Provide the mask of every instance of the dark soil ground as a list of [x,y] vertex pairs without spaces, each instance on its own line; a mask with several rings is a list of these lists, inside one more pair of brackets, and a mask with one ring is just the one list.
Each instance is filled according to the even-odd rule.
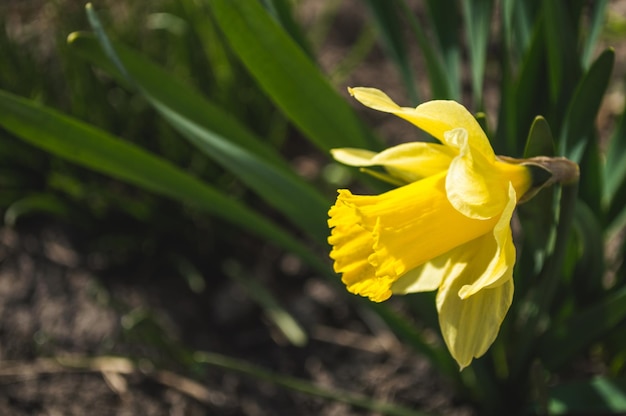
[[[208,350],[233,356],[281,373],[313,381],[320,386],[336,388],[443,414],[470,415],[470,409],[455,406],[449,387],[431,371],[427,363],[409,352],[379,324],[349,307],[329,284],[312,275],[299,277],[297,284],[286,285],[279,295],[310,335],[311,341],[303,348],[290,346],[266,320],[237,284],[222,281],[216,289],[195,295],[183,279],[171,279],[166,276],[100,275],[89,268],[88,253],[81,253],[68,238],[68,230],[57,225],[37,223],[13,229],[5,227],[0,232],[0,415],[352,415],[369,413],[346,405],[294,392],[248,376],[216,367],[182,366],[185,351]],[[269,249],[262,255],[280,264],[281,255]]]

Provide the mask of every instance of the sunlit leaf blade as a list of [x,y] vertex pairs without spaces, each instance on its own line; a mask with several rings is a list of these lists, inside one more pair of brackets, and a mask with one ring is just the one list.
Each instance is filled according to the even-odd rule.
[[381,39],[387,53],[397,66],[411,101],[415,106],[419,103],[418,92],[416,86],[407,46],[404,39],[403,27],[399,24],[400,20],[395,7],[394,2],[383,2],[376,0],[365,0],[371,11],[376,24],[378,27]]
[[464,14],[464,18],[468,42],[471,67],[471,73],[474,102],[476,109],[482,109],[483,103],[483,81],[485,73],[486,55],[491,25],[491,20],[493,5],[493,0],[479,0],[477,1],[468,1],[462,2]]
[[[269,147],[265,147],[235,122],[222,124],[222,120],[229,120],[226,115],[209,102],[173,80],[144,59],[135,54],[129,49],[116,45],[120,65],[123,65],[135,85],[146,98],[176,130],[215,161],[234,174],[269,203],[285,215],[296,225],[304,230],[318,241],[324,241],[326,236],[325,225],[328,202],[312,187],[287,169],[282,162],[273,163],[278,157]],[[83,35],[75,34],[70,37],[70,44],[75,50],[95,63],[111,70],[104,62],[107,58],[100,49],[94,38]],[[222,134],[234,133],[237,140],[230,141],[231,137]],[[257,155],[256,150],[267,156],[263,158]],[[250,142],[257,143],[249,148]]]
[[405,0],[395,0],[404,16],[408,21],[409,26],[412,32],[424,58],[433,99],[453,99],[453,95],[454,85],[456,81],[447,76],[447,72],[443,62],[442,57],[424,32],[420,23],[416,18]]
[[213,12],[230,45],[248,70],[277,105],[310,140],[321,149],[325,151],[335,147],[352,147],[375,148],[379,146],[369,133],[363,128],[345,99],[335,92],[316,67],[256,1],[241,1],[215,0],[210,3]]
[[461,86],[460,82],[461,78],[459,35],[459,29],[461,26],[461,18],[458,12],[458,3],[454,0],[428,0],[427,3],[429,16],[434,28],[445,69],[446,76],[450,80],[451,94],[450,99],[461,100]]
[[18,219],[23,216],[31,214],[45,214],[65,220],[70,220],[70,211],[67,205],[54,194],[44,193],[37,193],[26,196],[11,203],[7,208],[4,214],[4,225],[14,226]]
[[623,322],[626,317],[626,288],[622,288],[608,296],[596,304],[574,315],[562,323],[554,325],[552,329],[543,335],[538,344],[538,355],[548,369],[556,369],[568,362],[576,355],[580,353],[602,335],[607,333]]
[[237,263],[233,261],[228,261],[223,265],[223,269],[226,275],[238,283],[245,289],[248,296],[259,305],[267,317],[292,345],[301,347],[306,345],[308,341],[307,334],[294,317],[285,309],[268,289],[255,277],[248,277],[246,271]]
[[399,416],[427,416],[427,414],[394,404],[381,402],[356,393],[351,392],[336,388],[329,389],[315,385],[305,380],[272,372],[263,368],[245,361],[210,352],[200,351],[194,355],[197,362],[230,370],[245,374],[260,380],[268,381],[285,388],[306,394],[348,404],[386,415]]
[[[249,150],[272,163],[289,170],[288,166],[280,155],[272,148],[261,141],[250,131],[229,114],[188,85],[176,79],[163,69],[132,49],[116,43],[114,53],[118,60],[117,66],[102,49],[93,34],[82,32],[74,32],[68,36],[68,44],[71,50],[116,78],[117,81],[128,87],[133,87],[132,83],[151,92],[156,99],[166,102],[178,109],[199,125],[212,131]],[[124,68],[130,78],[123,76],[120,72],[120,65]]]
[[597,45],[598,38],[604,26],[606,14],[606,7],[608,3],[608,0],[599,0],[592,3],[593,10],[591,16],[590,23],[587,35],[584,40],[582,55],[582,63],[585,68],[590,65],[592,57]]
[[552,387],[549,392],[548,411],[550,415],[570,415],[577,414],[598,415],[623,414],[626,410],[626,378],[613,379],[608,377],[596,377],[589,380],[568,382]]
[[531,39],[532,29],[531,25],[532,21],[530,17],[532,2],[521,2],[514,0],[504,0],[499,3],[501,3],[501,8],[503,31],[502,33],[506,47],[509,52],[509,57],[515,59],[514,64],[516,64],[520,58],[526,51]]
[[559,144],[561,154],[576,162],[580,161],[586,145],[594,128],[594,123],[609,81],[615,57],[614,49],[607,49],[596,60],[578,84],[574,92],[563,122]]
[[[544,39],[547,49],[549,84],[551,102],[558,106],[569,100],[569,94],[573,89],[580,75],[581,65],[577,53],[577,35],[568,8],[571,4],[555,0],[542,1]],[[558,119],[562,118],[562,114],[558,114]]]
[[[540,25],[536,25],[528,49],[524,55],[517,75],[502,87],[504,91],[500,119],[498,123],[497,143],[503,143],[502,147],[506,149],[508,155],[520,155],[523,151],[523,141],[519,138],[527,136],[528,128],[537,115],[546,114],[548,109],[547,80],[544,74],[544,63],[545,43],[543,39],[543,33]],[[533,88],[528,88],[527,85],[533,85]]]
[[25,99],[0,90],[0,126],[35,146],[73,162],[155,193],[192,205],[240,227],[298,255],[318,270],[328,273],[328,268],[306,248],[290,235],[255,212],[178,168],[166,160],[153,155],[134,145],[119,139],[91,126]]

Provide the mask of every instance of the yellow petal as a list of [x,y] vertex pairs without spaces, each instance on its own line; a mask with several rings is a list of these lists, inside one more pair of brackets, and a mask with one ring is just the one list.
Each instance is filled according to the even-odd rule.
[[506,201],[505,185],[493,167],[493,164],[486,160],[479,154],[474,154],[473,149],[469,146],[467,130],[460,128],[445,132],[446,142],[458,147],[460,154],[451,162],[446,182],[446,191],[451,204],[460,212],[472,218],[482,219],[491,218],[502,212]]
[[513,281],[512,276],[515,259],[515,251],[512,241],[509,222],[514,206],[515,196],[511,185],[510,202],[493,232],[480,237],[454,249],[433,261],[440,264],[439,271],[445,276],[437,295],[437,306],[442,334],[450,352],[462,368],[470,364],[471,360],[484,354],[495,339],[501,324],[512,301],[513,289]]
[[509,183],[513,182],[514,187],[518,187],[517,191],[522,194],[530,187],[531,179],[528,169],[524,166],[486,160],[483,155],[477,152],[469,145],[467,133],[464,129],[458,128],[445,133],[446,142],[459,149],[459,155],[451,162],[446,180],[446,191],[451,204],[460,212],[469,217],[479,219],[485,219],[497,216],[503,211],[509,200],[508,191]]
[[393,283],[391,287],[393,294],[403,294],[432,291],[436,290],[441,284],[445,275],[445,268],[447,264],[447,257],[440,256],[435,259],[427,262],[415,268],[410,270]]
[[440,100],[429,101],[414,108],[398,106],[392,99],[379,89],[358,87],[349,89],[350,94],[363,104],[373,109],[394,114],[410,122],[444,143],[444,132],[460,127],[466,129],[468,133],[470,145],[483,155],[487,159],[491,160],[495,158],[493,150],[485,134],[476,120],[468,110],[460,104],[454,101]]
[[439,313],[439,322],[444,340],[451,354],[462,369],[469,365],[473,359],[482,356],[489,348],[497,336],[499,329],[512,302],[514,288],[512,279],[508,279],[502,284],[494,288],[484,289],[467,299],[462,299],[457,295],[461,286],[472,283],[472,273],[463,273],[455,279],[445,279],[437,295],[437,306]]
[[332,156],[335,160],[340,162],[349,166],[354,166],[358,167],[367,166],[372,166],[371,160],[377,153],[372,151],[356,148],[337,148],[330,151]]
[[447,169],[452,159],[456,154],[455,150],[439,144],[420,142],[409,142],[389,148],[379,153],[375,153],[367,150],[348,148],[334,149],[330,152],[336,160],[347,165],[364,167],[371,166],[384,166],[391,175],[399,178],[406,182],[413,182],[420,179],[440,172]]
[[[491,244],[485,243],[486,246],[491,245],[489,249],[482,248],[482,254],[489,253],[493,248],[495,243],[495,252],[490,260],[486,269],[473,283],[465,285],[461,288],[458,294],[460,298],[466,299],[484,289],[498,286],[506,281],[511,279],[516,258],[515,248],[513,241],[510,223],[511,219],[516,203],[516,194],[512,184],[509,184],[509,200],[494,229],[492,236],[487,235],[482,238],[487,239],[491,237],[493,242]],[[476,260],[482,259],[479,256]]]
[[516,256],[515,248],[513,243],[510,222],[515,206],[515,191],[510,184],[509,193],[509,202],[494,228],[492,233],[487,234],[458,247],[408,272],[392,285],[393,293],[402,294],[433,290],[439,287],[444,277],[453,280],[465,273],[473,274],[475,280],[470,284],[461,287],[458,294],[461,299],[466,299],[483,289],[499,286],[512,277]]

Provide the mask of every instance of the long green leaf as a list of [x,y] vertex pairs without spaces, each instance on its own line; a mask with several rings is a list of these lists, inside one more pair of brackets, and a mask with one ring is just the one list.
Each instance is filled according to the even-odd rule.
[[310,58],[315,58],[307,39],[304,35],[301,28],[294,19],[292,13],[291,2],[287,0],[261,0],[268,11],[272,16],[285,30],[291,37]]
[[574,183],[561,185],[561,195],[559,203],[559,211],[554,250],[549,258],[545,263],[540,274],[540,280],[528,297],[528,312],[521,323],[520,333],[525,335],[519,341],[512,365],[512,374],[515,379],[527,371],[528,366],[532,360],[532,355],[535,350],[535,337],[542,329],[540,323],[545,320],[549,319],[551,306],[555,296],[557,288],[563,273],[563,265],[565,261],[573,222],[577,197],[578,183]]
[[457,0],[427,0],[429,20],[433,25],[441,53],[446,75],[450,81],[452,98],[460,102],[461,96],[461,53],[459,43],[459,29],[461,25],[461,17],[457,10],[459,9]]
[[618,379],[613,379],[606,377],[597,377],[590,380],[569,382],[558,385],[552,388],[549,393],[548,411],[550,415],[571,415],[576,414],[597,415],[624,414],[626,411],[626,379],[622,378]]
[[602,227],[598,219],[598,214],[582,201],[578,201],[576,205],[575,220],[574,225],[576,233],[579,237],[581,248],[581,255],[576,264],[573,276],[573,289],[578,294],[579,304],[589,304],[596,301],[603,293],[603,281],[602,277],[605,271],[604,256],[604,240],[602,232]]
[[561,154],[576,162],[580,161],[590,135],[593,130],[596,117],[609,81],[615,58],[613,49],[606,49],[597,59],[578,84],[567,109],[560,135],[560,143]]
[[[542,190],[528,202],[519,206],[518,210],[524,233],[524,248],[521,254],[524,260],[517,263],[521,275],[533,276],[543,266],[543,262],[553,247],[556,220],[554,210],[555,192],[553,188]],[[537,156],[553,156],[555,151],[553,137],[547,121],[543,117],[539,116],[534,120],[527,138],[524,154],[524,158],[529,158]],[[525,293],[524,288],[533,283],[528,279],[520,279],[520,283],[516,287],[517,293]]]
[[592,56],[596,48],[596,44],[598,37],[603,29],[606,15],[606,8],[609,0],[599,0],[594,2],[593,3],[593,9],[588,33],[584,41],[584,46],[582,54],[582,63],[584,67],[588,67],[590,65]]
[[[544,0],[542,9],[543,15],[544,40],[547,48],[548,68],[550,94],[553,104],[558,106],[567,101],[580,75],[581,67],[577,52],[577,33],[569,13],[571,4],[556,0]],[[557,120],[561,118],[562,114],[558,114]]]
[[482,109],[483,104],[482,93],[484,74],[485,70],[487,45],[489,40],[489,33],[491,26],[491,18],[493,7],[493,0],[479,0],[477,1],[468,1],[462,2],[465,20],[465,24],[467,35],[470,58],[474,103],[476,111]]
[[271,291],[264,286],[254,274],[250,275],[241,265],[233,261],[224,262],[223,269],[224,273],[243,287],[250,298],[260,306],[266,316],[280,331],[292,345],[302,347],[306,345],[309,340],[305,331],[298,322],[279,302],[274,296]]
[[388,54],[397,66],[411,101],[416,105],[419,103],[419,98],[407,46],[405,43],[403,29],[399,24],[400,20],[395,8],[393,2],[385,2],[377,0],[365,0],[371,11],[376,24],[384,46]]
[[409,25],[423,55],[427,71],[433,99],[450,99],[455,98],[454,93],[456,81],[447,76],[447,71],[441,56],[425,34],[420,23],[419,23],[405,0],[395,0],[401,11],[408,20]]
[[260,215],[238,202],[183,171],[166,160],[153,155],[134,145],[119,139],[91,126],[28,100],[0,90],[0,125],[4,128],[28,142],[55,155],[155,193],[192,205],[232,223],[299,255],[306,261],[318,270],[328,274],[328,268],[305,247],[298,241]]
[[247,362],[211,352],[196,352],[195,357],[196,361],[200,363],[218,367],[248,375],[260,380],[265,380],[294,391],[335,401],[366,409],[387,415],[404,416],[425,416],[428,414],[394,404],[381,402],[362,395],[335,388],[330,389],[317,386],[305,380],[272,372],[263,368]]
[[280,108],[309,139],[323,151],[327,151],[332,148],[349,146],[353,147],[376,148],[380,146],[362,126],[345,100],[336,93],[312,63],[256,1],[213,0],[210,4],[217,21],[236,54],[265,91]]
[[[153,64],[130,50],[119,45],[115,45],[118,57],[118,65],[122,65],[134,84],[146,98],[181,134],[218,163],[235,175],[264,199],[317,241],[324,241],[326,236],[326,212],[329,202],[312,187],[286,168],[284,162],[268,147],[264,146],[242,127],[231,119],[214,105],[184,85],[174,80]],[[83,34],[72,34],[69,39],[71,47],[83,56],[115,75],[117,71],[107,62],[107,57],[94,38]]]
[[[536,24],[529,45],[523,56],[518,75],[508,83],[503,86],[503,99],[500,119],[498,124],[497,143],[503,143],[503,147],[513,155],[521,154],[523,150],[523,141],[519,139],[526,136],[529,126],[538,115],[547,113],[549,99],[543,65],[545,58],[545,43],[543,39],[542,25]],[[533,88],[528,88],[528,85],[533,85]]]
[[14,226],[18,219],[22,216],[30,214],[45,214],[65,220],[70,220],[70,210],[66,203],[55,195],[48,193],[36,193],[25,196],[11,203],[6,209],[4,216],[4,225]]

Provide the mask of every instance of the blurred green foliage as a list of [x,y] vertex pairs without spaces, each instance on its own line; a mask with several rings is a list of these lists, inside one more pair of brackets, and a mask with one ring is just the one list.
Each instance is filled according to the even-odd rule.
[[[70,222],[91,236],[93,247],[112,247],[126,258],[174,252],[169,261],[199,291],[203,286],[197,272],[207,261],[206,257],[232,256],[240,230],[298,255],[315,271],[337,282],[324,257],[326,229],[325,218],[336,184],[321,175],[310,178],[294,173],[294,160],[284,159],[305,154],[328,165],[326,153],[332,147],[352,146],[380,150],[382,141],[362,123],[328,79],[341,79],[365,57],[373,41],[371,29],[364,30],[333,74],[322,73],[317,57],[338,3],[328,2],[324,18],[308,32],[296,21],[291,1],[164,0],[99,6],[100,19],[88,8],[93,33],[67,33],[89,28],[82,8],[54,2],[46,5],[47,28],[18,21],[20,14],[10,9],[0,31],[0,89],[0,200],[5,223],[12,225],[28,216],[45,214]],[[523,413],[626,412],[624,383],[626,340],[621,329],[626,319],[626,303],[623,229],[626,222],[626,119],[623,115],[611,131],[600,136],[596,124],[616,56],[612,49],[598,50],[598,39],[623,36],[623,21],[611,14],[605,27],[608,1],[425,1],[412,5],[402,0],[361,2],[413,105],[424,100],[422,84],[427,83],[428,98],[446,98],[468,103],[475,113],[497,111],[497,126],[480,117],[497,153],[518,157],[549,155],[565,156],[581,164],[581,183],[545,191],[518,210],[522,234],[515,277],[517,293],[500,335],[488,354],[459,375],[445,349],[429,343],[412,322],[438,330],[430,293],[405,297],[412,316],[400,316],[385,305],[375,305],[346,296],[346,300],[373,309],[406,344],[425,356],[484,414]],[[225,273],[243,284],[297,345],[307,337],[266,289],[235,267]],[[573,383],[559,382],[575,362],[599,359],[603,372]],[[249,373],[289,387],[298,383],[223,359],[221,366]],[[356,398],[347,402],[393,414],[407,414],[403,408],[387,408]],[[293,389],[335,399],[332,395],[299,386]],[[415,59],[422,63],[426,74],[415,73]],[[213,366],[221,358],[210,355]]]

